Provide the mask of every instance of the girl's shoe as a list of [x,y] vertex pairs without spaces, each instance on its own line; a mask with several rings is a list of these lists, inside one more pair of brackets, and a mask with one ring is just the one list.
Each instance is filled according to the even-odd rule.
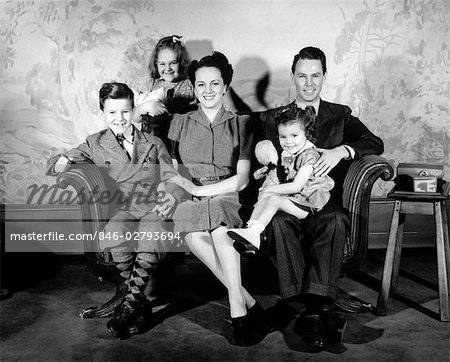
[[244,229],[231,229],[227,231],[228,236],[234,240],[233,247],[241,254],[254,254],[259,250],[261,235],[255,232],[248,228]]

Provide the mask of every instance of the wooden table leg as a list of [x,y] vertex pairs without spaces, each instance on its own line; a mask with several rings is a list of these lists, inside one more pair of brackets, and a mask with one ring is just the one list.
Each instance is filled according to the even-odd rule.
[[437,262],[438,266],[438,273],[439,295],[439,303],[440,317],[441,321],[450,321],[449,311],[448,294],[448,285],[447,274],[446,255],[445,244],[448,244],[448,238],[444,238],[445,233],[443,228],[448,226],[443,224],[442,209],[443,203],[439,202],[434,202],[435,225],[436,229]]
[[446,202],[442,204],[442,215],[444,227],[443,226],[444,242],[444,246],[446,263],[447,271],[447,279],[449,288],[450,290],[450,243],[449,232],[450,234],[449,227],[450,227],[449,220],[449,211],[450,201],[446,201]]
[[382,283],[380,291],[378,296],[377,307],[376,311],[378,315],[386,315],[387,306],[392,276],[394,258],[395,254],[396,239],[399,222],[399,217],[402,203],[400,200],[396,200],[393,211],[388,242],[384,265],[382,277]]
[[403,236],[405,220],[406,216],[400,210],[399,221],[398,229],[396,235],[396,245],[394,253],[394,257],[392,277],[391,290],[392,292],[396,292],[398,289],[399,270],[403,241]]

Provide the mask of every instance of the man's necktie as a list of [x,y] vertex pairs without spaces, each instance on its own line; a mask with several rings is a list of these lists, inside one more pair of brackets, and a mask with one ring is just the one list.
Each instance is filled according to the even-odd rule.
[[306,106],[305,109],[305,111],[309,111],[311,115],[315,116],[316,115],[315,108],[312,106]]

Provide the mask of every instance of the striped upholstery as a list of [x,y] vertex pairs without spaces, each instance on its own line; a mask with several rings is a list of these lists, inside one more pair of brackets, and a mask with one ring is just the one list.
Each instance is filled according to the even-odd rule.
[[381,157],[372,155],[354,161],[350,167],[344,182],[343,205],[349,210],[350,220],[350,232],[345,250],[343,270],[347,274],[354,270],[359,269],[365,259],[368,247],[369,209],[370,199],[372,188],[376,180],[380,178],[385,181],[392,179],[394,175],[394,170],[388,161]]
[[[101,173],[99,169],[95,164],[74,164],[66,171],[58,175],[57,180],[58,187],[65,189],[69,186],[73,187],[79,196],[80,200],[86,200],[81,204],[82,230],[84,234],[98,235],[103,229],[107,222],[108,210],[108,205],[105,203],[100,203],[88,202],[89,199],[93,199],[106,190],[106,187]],[[100,252],[98,237],[96,240],[84,240],[84,248],[88,267],[97,275],[101,277],[104,276],[104,266],[111,260],[107,254]]]

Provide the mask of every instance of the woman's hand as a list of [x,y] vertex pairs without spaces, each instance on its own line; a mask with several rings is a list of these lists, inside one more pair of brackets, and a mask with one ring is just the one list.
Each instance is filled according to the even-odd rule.
[[168,180],[168,181],[176,184],[181,187],[185,190],[190,194],[194,196],[200,196],[199,193],[200,187],[194,184],[189,180],[179,175],[178,175]]
[[166,218],[170,216],[174,210],[173,209],[176,202],[176,200],[174,196],[168,193],[165,193],[163,198],[160,201],[159,199],[157,204],[152,211],[152,212],[156,212],[158,216],[166,217]]

